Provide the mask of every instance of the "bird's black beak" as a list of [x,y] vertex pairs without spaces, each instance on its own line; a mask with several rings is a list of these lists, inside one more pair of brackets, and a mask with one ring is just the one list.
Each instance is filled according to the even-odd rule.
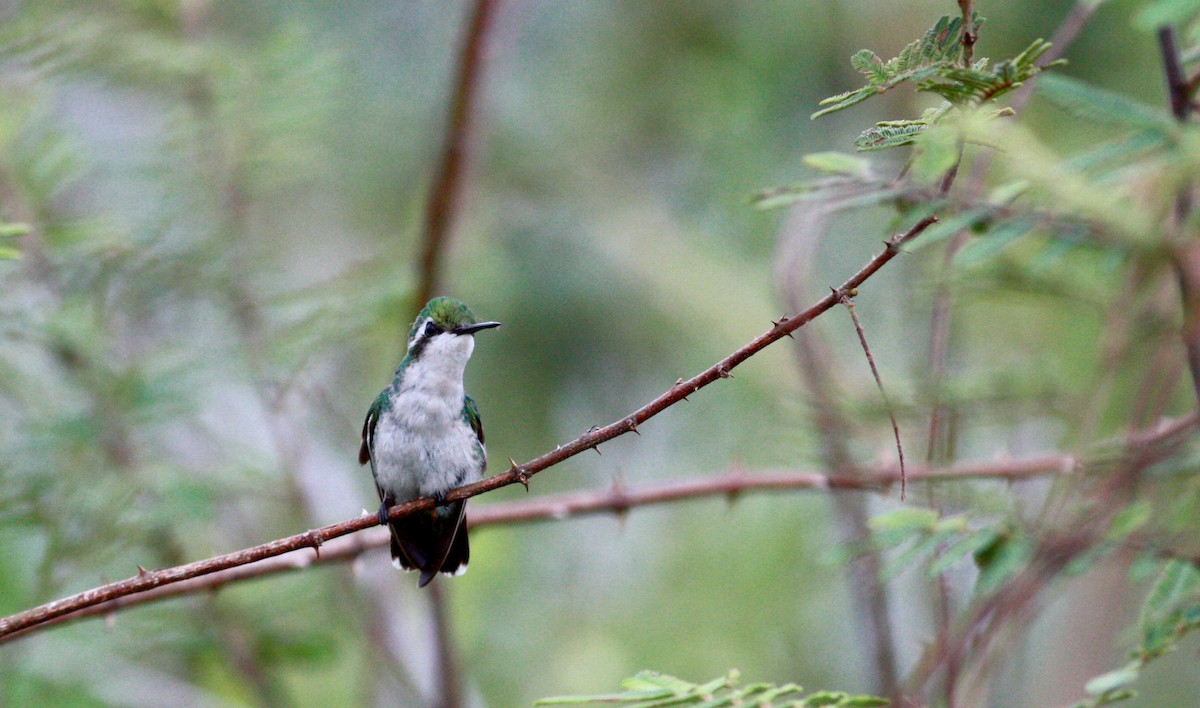
[[502,323],[493,321],[488,321],[459,327],[452,330],[454,334],[459,335],[473,334],[481,330],[498,327]]

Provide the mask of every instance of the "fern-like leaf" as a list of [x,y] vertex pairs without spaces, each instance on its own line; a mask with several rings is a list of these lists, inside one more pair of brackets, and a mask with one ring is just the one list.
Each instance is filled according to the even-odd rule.
[[[944,15],[918,39],[907,45],[896,57],[885,62],[874,52],[868,49],[860,50],[851,57],[851,65],[868,79],[867,85],[855,90],[824,99],[818,104],[827,107],[812,114],[813,119],[847,108],[878,94],[883,93],[905,82],[918,82],[928,79],[939,71],[955,66],[962,58],[962,18]],[[976,14],[973,21],[977,29],[985,19]]]
[[863,151],[880,150],[913,143],[919,134],[927,128],[929,124],[925,119],[885,121],[879,123],[863,132],[854,140],[854,144],[857,149]]
[[738,688],[739,672],[733,670],[727,675],[702,684],[697,684],[653,671],[643,671],[621,682],[622,692],[587,695],[558,696],[539,700],[534,705],[575,705],[624,704],[647,708],[663,706],[692,705],[715,708],[719,706],[753,705],[759,708],[771,708],[775,706],[834,706],[845,708],[856,706],[885,706],[890,703],[885,699],[867,695],[851,695],[843,692],[821,691],[802,698],[803,688],[793,683],[778,685],[757,683]]

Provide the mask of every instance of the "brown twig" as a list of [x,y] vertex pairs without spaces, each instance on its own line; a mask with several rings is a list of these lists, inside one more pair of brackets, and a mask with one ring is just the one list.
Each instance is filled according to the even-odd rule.
[[[934,398],[931,408],[927,455],[927,463],[945,459],[942,443],[946,440],[947,412],[940,400],[940,391],[946,375],[946,361],[949,345],[949,312],[951,305],[951,295],[946,275],[959,251],[964,247],[970,234],[964,230],[955,235],[948,244],[942,266],[942,275],[935,293],[930,326],[930,358],[932,394]],[[1066,49],[1074,40],[1095,12],[1098,4],[1092,0],[1078,0],[1051,37],[1051,47],[1041,59],[1043,65],[1051,63],[1062,57]],[[974,161],[967,191],[973,195],[982,192],[993,154],[985,152]],[[1037,78],[1025,82],[1013,92],[1010,107],[1019,112],[1029,100]]]
[[458,708],[462,703],[459,681],[460,674],[456,651],[450,629],[448,587],[446,583],[433,583],[430,589],[430,601],[432,609],[438,673],[438,686],[437,705],[441,708]]
[[978,38],[974,22],[973,0],[958,0],[963,22],[961,42],[963,48],[962,61],[963,66],[969,68],[973,62],[973,49]]
[[[936,216],[927,216],[904,233],[894,235],[885,242],[885,248],[841,286],[796,316],[782,319],[761,335],[691,379],[678,381],[664,393],[621,420],[588,431],[574,440],[522,465],[513,465],[509,470],[476,483],[452,490],[445,495],[444,502],[458,501],[516,483],[526,485],[533,475],[578,454],[638,428],[641,424],[700,389],[722,378],[729,378],[731,370],[769,345],[811,321],[836,305],[840,293],[856,289],[899,253],[901,247],[937,221]],[[145,573],[33,608],[0,620],[0,639],[14,632],[94,604],[304,548],[316,549],[328,541],[378,524],[377,516],[367,515],[239,551],[176,567]],[[391,507],[389,518],[394,520],[417,511],[432,509],[436,503],[432,498],[421,498]]]
[[[847,563],[845,579],[860,639],[856,642],[861,648],[873,683],[872,692],[900,702],[900,693],[893,624],[888,589],[880,580],[883,566],[879,552],[869,550]],[[794,348],[799,369],[811,400],[812,422],[820,440],[821,458],[825,471],[845,478],[858,474],[850,449],[848,432],[852,425],[840,408],[834,391],[835,377],[828,354],[816,329],[806,328],[795,334]],[[788,311],[798,311],[803,306],[806,281],[810,281],[816,248],[828,229],[828,216],[836,207],[832,205],[814,205],[802,215],[795,211],[783,229],[790,234],[782,244],[777,277]],[[857,494],[838,494],[831,497],[838,543],[846,546],[868,536],[869,497]]]
[[440,159],[430,190],[423,218],[423,237],[419,268],[419,279],[415,294],[415,307],[419,307],[433,296],[438,285],[441,263],[457,197],[462,179],[473,111],[483,66],[482,58],[486,39],[496,4],[495,0],[476,0],[461,49],[446,133]]
[[[815,472],[780,470],[763,470],[751,473],[737,470],[718,475],[647,485],[554,495],[521,501],[478,506],[472,509],[468,522],[472,530],[497,525],[553,521],[714,496],[733,497],[746,493],[797,490],[839,490],[884,491],[899,480],[899,470],[891,466],[867,470],[857,470],[845,475],[827,475]],[[391,538],[385,529],[378,528],[334,539],[323,545],[319,556],[304,546],[290,552],[106,601],[45,621],[38,626],[49,626],[89,617],[108,614],[137,605],[205,591],[214,591],[235,582],[321,565],[352,560],[368,550],[386,547]],[[911,468],[907,476],[920,480],[1006,479],[1012,481],[1048,475],[1071,474],[1080,471],[1082,464],[1072,455],[1049,455],[1022,460],[1004,460],[939,469]],[[20,630],[0,641],[25,634],[28,630]]]
[[[1200,405],[1200,240],[1185,237],[1182,231],[1192,208],[1192,184],[1184,183],[1176,194],[1169,240],[1173,241],[1172,260],[1178,281],[1183,314],[1181,337],[1185,346],[1188,366],[1192,378],[1194,395]],[[1168,98],[1172,113],[1179,123],[1187,123],[1192,115],[1192,87],[1184,72],[1179,54],[1174,27],[1165,26],[1159,28],[1157,35],[1167,86]]]
[[1118,500],[1127,493],[1141,473],[1152,465],[1174,455],[1195,436],[1199,415],[1194,411],[1186,416],[1148,430],[1135,432],[1118,441],[1100,447],[1088,457],[1088,469],[1104,470],[1099,491],[1076,517],[1043,534],[1038,540],[1028,564],[1012,579],[994,593],[979,600],[961,622],[949,641],[940,641],[928,648],[914,670],[910,685],[915,690],[922,690],[940,669],[960,665],[969,656],[977,664],[988,660],[1005,626],[1022,626],[1021,620],[1030,616],[1036,603],[1044,594],[1051,581],[1060,575],[1073,559],[1095,547],[1096,541],[1108,533],[1112,519],[1125,505]]
[[840,296],[840,302],[846,306],[856,330],[862,348],[888,413],[893,429],[898,453],[901,487],[901,501],[906,500],[906,485],[905,462],[899,426],[877,367],[866,340],[864,331],[856,312],[856,308],[851,297],[857,292],[842,292]]
[[[828,475],[815,472],[766,469],[751,473],[739,469],[718,475],[645,485],[569,493],[513,502],[475,506],[468,520],[472,530],[487,526],[548,521],[627,510],[631,508],[716,496],[730,498],[746,493],[797,490],[882,492],[901,480],[898,466],[856,470],[846,475]],[[25,634],[32,629],[105,614],[137,605],[193,593],[216,590],[231,583],[317,565],[351,560],[368,550],[386,547],[390,539],[386,529],[377,528],[351,536],[345,527],[368,528],[376,522],[373,514],[242,551],[152,574],[161,574],[289,543],[294,546],[282,552],[182,580],[160,582],[143,591],[124,592],[106,600],[88,603],[73,611],[14,627],[12,622],[26,612],[0,620],[0,643]],[[1000,479],[1012,482],[1036,477],[1081,474],[1135,457],[1140,460],[1162,458],[1164,453],[1150,454],[1164,445],[1171,449],[1195,429],[1200,416],[1194,413],[1181,418],[1169,419],[1110,443],[1101,443],[1086,455],[1052,454],[1026,459],[968,463],[945,468],[910,467],[905,474],[914,481]],[[312,538],[330,537],[318,556],[310,551]],[[121,581],[83,593],[104,593],[129,581]],[[425,505],[412,502],[404,508],[421,508]]]

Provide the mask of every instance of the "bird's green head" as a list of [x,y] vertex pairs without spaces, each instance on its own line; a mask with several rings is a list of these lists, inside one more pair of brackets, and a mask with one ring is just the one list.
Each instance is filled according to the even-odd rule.
[[409,333],[408,344],[410,354],[416,347],[444,334],[456,336],[473,334],[478,331],[499,326],[499,322],[490,321],[479,322],[471,309],[459,300],[449,297],[438,297],[429,301],[422,309],[415,320]]

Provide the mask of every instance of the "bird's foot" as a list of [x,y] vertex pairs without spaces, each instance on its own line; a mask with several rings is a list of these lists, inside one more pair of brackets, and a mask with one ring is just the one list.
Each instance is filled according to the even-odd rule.
[[386,501],[381,501],[380,506],[377,513],[378,519],[380,525],[388,525],[389,516],[388,513],[391,505]]
[[446,494],[443,492],[435,492],[432,496],[435,502],[435,506],[441,507],[442,506],[447,506],[446,498]]

